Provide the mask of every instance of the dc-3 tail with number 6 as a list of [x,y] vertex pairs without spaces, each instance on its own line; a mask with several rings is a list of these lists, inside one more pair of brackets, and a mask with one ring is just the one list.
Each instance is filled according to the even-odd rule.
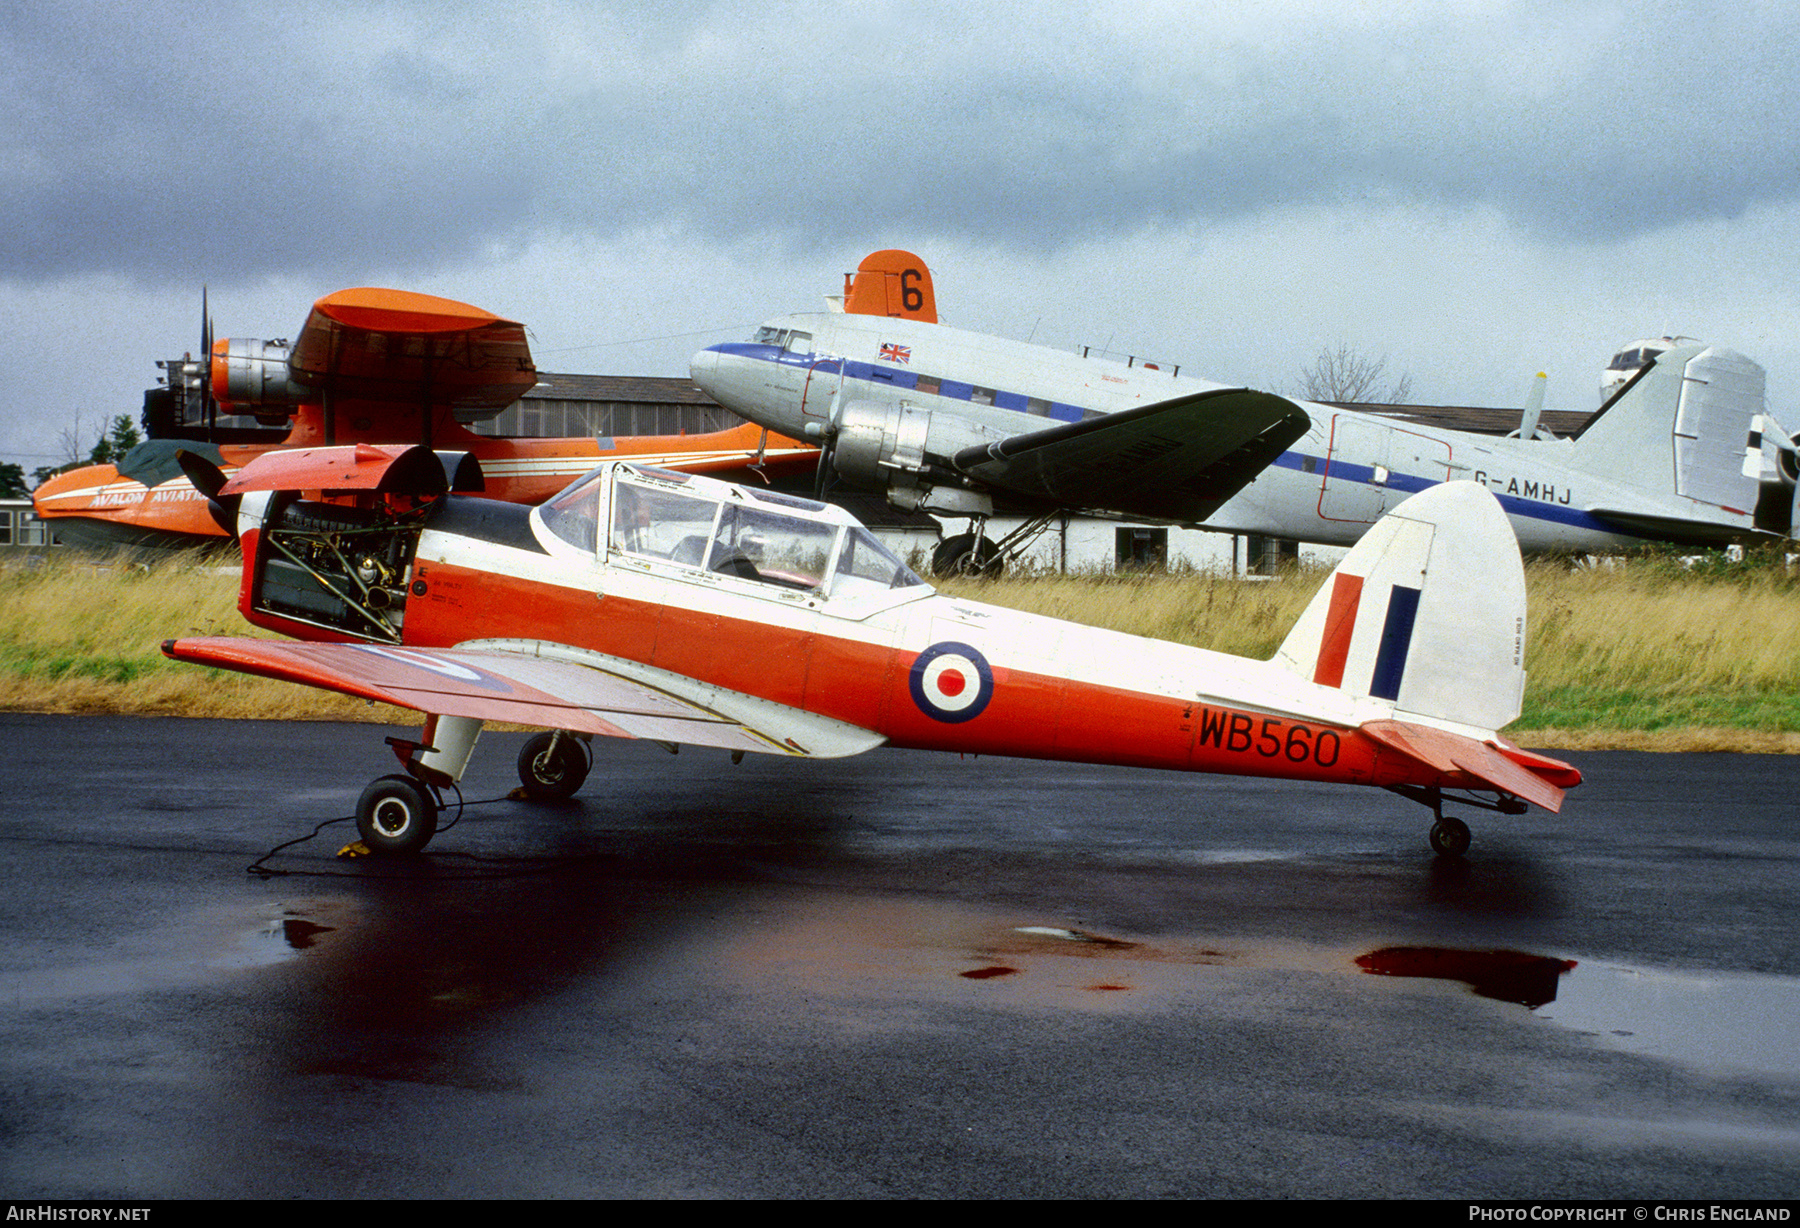
[[1432,846],[1441,854],[1462,854],[1469,828],[1442,812],[1446,800],[1513,815],[1534,804],[1554,811],[1581,775],[1570,765],[1517,748],[1496,732],[1519,713],[1526,600],[1517,544],[1494,496],[1473,483],[1443,483],[1411,498],[1378,524],[1337,567],[1273,660],[1256,661],[940,596],[842,509],[778,493],[624,463],[603,465],[537,509],[450,493],[479,481],[454,456],[364,445],[254,461],[229,482],[194,465],[193,480],[239,528],[245,565],[240,607],[252,623],[311,643],[222,637],[169,641],[167,655],[393,703],[429,714],[420,741],[395,743],[405,771],[374,782],[359,803],[359,830],[377,852],[416,852],[433,836],[443,791],[462,776],[483,721],[518,721],[552,730],[527,744],[518,767],[528,793],[566,798],[584,783],[592,735],[803,757],[838,757],[889,746],[1382,786],[1433,810]]

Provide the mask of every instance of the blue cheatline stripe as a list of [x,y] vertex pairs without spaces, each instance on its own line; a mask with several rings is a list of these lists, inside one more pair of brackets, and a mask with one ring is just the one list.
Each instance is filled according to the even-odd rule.
[[1390,700],[1397,699],[1405,669],[1421,593],[1421,589],[1394,586],[1391,591],[1379,649],[1370,688],[1370,696]]
[[[844,378],[915,391],[921,373],[905,368],[856,360],[828,358],[814,354],[789,354],[778,347],[749,342],[719,344],[708,348],[718,353],[804,368],[819,364],[841,362]],[[1070,403],[1049,402],[1041,416],[1061,422],[1080,422],[1101,412]],[[965,381],[943,380],[938,391],[920,395],[935,395],[962,401],[972,401],[974,386]],[[1030,413],[1028,394],[996,389],[994,402],[999,408]]]

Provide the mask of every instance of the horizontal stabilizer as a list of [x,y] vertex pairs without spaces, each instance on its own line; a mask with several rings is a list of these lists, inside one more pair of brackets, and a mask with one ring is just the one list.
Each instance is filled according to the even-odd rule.
[[[1580,772],[1566,763],[1511,748],[1504,750],[1497,745],[1442,730],[1401,721],[1381,720],[1364,723],[1359,730],[1384,746],[1451,778],[1439,783],[1462,788],[1486,786],[1520,798],[1552,812],[1559,812],[1566,788],[1580,783]],[[1474,782],[1456,780],[1457,775],[1472,777]]]
[[1003,490],[1060,507],[1104,509],[1179,523],[1202,522],[1252,480],[1310,427],[1310,419],[1298,405],[1274,394],[1240,389],[1218,389],[964,449],[952,458],[956,470]]
[[162,650],[170,658],[294,682],[427,713],[734,750],[826,758],[857,754],[881,744],[886,739],[861,728],[631,662],[545,643],[508,641],[505,646],[419,649],[389,645],[301,643],[243,638],[201,637],[165,642]]

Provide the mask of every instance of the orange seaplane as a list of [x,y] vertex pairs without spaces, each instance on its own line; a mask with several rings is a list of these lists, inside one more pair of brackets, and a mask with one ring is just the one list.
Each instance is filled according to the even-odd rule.
[[539,381],[523,325],[462,302],[394,289],[356,288],[319,298],[293,343],[205,336],[204,418],[245,414],[288,427],[284,439],[217,443],[153,437],[117,463],[87,466],[46,480],[33,492],[35,510],[66,544],[103,548],[167,548],[221,543],[228,539],[174,459],[178,449],[198,453],[227,474],[272,451],[366,444],[411,444],[472,457],[481,465],[490,497],[522,503],[541,502],[603,458],[618,457],[695,472],[805,472],[814,462],[816,448],[746,425],[723,431],[671,436],[530,438],[483,436],[469,430],[515,403]]
[[1555,811],[1581,774],[1571,765],[1519,748],[1497,733],[1520,712],[1526,596],[1516,539],[1494,496],[1472,482],[1439,484],[1396,507],[1344,558],[1272,658],[1264,662],[1035,616],[939,594],[843,509],[776,491],[623,461],[604,463],[540,506],[524,507],[455,491],[478,480],[471,464],[451,465],[428,449],[361,445],[262,457],[231,477],[189,456],[190,477],[241,537],[241,611],[252,624],[305,642],[223,636],[167,641],[167,656],[382,701],[427,714],[418,740],[391,739],[404,771],[371,782],[356,807],[361,840],[374,851],[399,855],[424,849],[487,721],[541,726],[517,761],[527,794],[569,798],[587,778],[595,735],[790,757],[839,758],[886,746],[1380,786],[1431,809],[1430,845],[1441,855],[1462,855],[1471,835],[1448,801],[1514,816],[1534,805]]

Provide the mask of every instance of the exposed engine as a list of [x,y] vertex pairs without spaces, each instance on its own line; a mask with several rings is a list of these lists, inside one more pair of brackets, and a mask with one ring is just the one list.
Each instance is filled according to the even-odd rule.
[[299,500],[281,493],[271,503],[258,544],[258,558],[251,591],[252,608],[365,638],[399,643],[403,624],[407,576],[431,503],[396,512],[383,507],[367,508]]

